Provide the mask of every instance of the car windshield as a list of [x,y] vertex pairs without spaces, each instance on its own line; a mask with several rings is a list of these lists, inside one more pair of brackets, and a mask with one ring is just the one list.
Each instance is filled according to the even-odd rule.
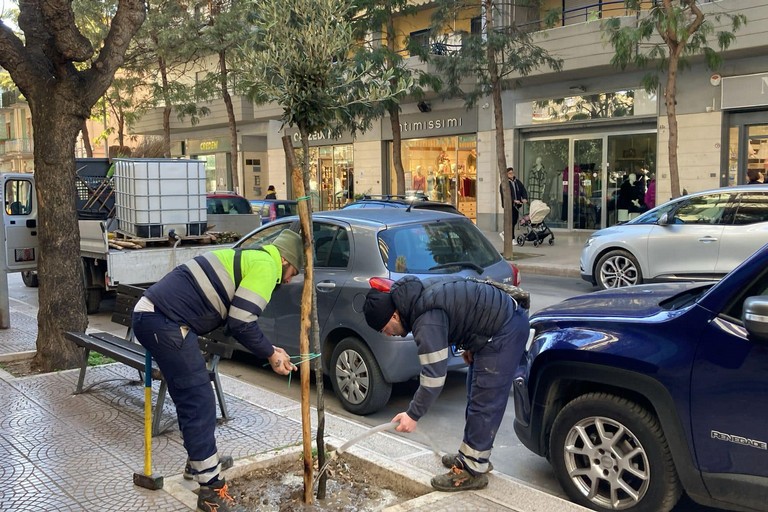
[[469,267],[483,269],[499,261],[502,257],[479,230],[469,220],[434,222],[399,226],[384,230],[379,233],[379,247],[384,262],[391,272],[422,274],[444,274],[454,266],[458,269]]

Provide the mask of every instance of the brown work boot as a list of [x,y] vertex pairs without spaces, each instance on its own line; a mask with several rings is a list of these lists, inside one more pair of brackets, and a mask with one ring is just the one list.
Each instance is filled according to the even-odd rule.
[[197,512],[245,512],[244,508],[236,505],[234,499],[228,494],[228,486],[224,480],[219,480],[210,485],[201,485],[199,491],[197,503]]
[[484,474],[473,475],[466,470],[453,466],[447,474],[435,476],[431,480],[431,484],[434,489],[445,492],[452,492],[470,490],[476,490],[485,488],[488,484],[488,477]]
[[[461,468],[463,467],[458,453],[453,453],[451,454],[446,454],[442,456],[441,461],[442,465],[450,470],[454,466]],[[493,464],[489,460],[488,465],[488,472],[493,471]]]
[[[228,455],[223,455],[225,456],[220,456],[219,461],[222,471],[229,469],[233,466],[234,462],[232,457]],[[193,480],[194,478],[193,471],[189,463],[189,459],[187,459],[183,474],[183,478],[187,480]]]

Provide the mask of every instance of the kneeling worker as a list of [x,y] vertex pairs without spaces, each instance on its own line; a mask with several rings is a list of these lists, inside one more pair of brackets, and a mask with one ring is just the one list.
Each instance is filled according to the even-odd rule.
[[235,339],[256,356],[268,359],[274,372],[284,376],[296,369],[283,349],[272,345],[259,327],[258,318],[267,306],[276,287],[282,283],[288,283],[303,267],[303,244],[299,234],[286,229],[279,234],[272,243],[257,249],[219,249],[197,257],[177,267],[147,290],[134,309],[132,324],[137,339],[149,351],[163,373],[176,408],[179,426],[188,456],[185,477],[195,479],[200,485],[196,510],[204,512],[231,512],[237,510],[220,471],[232,466],[232,457],[218,455],[215,438],[216,416],[216,403],[205,361],[198,344],[198,337],[226,324]]
[[372,289],[368,292],[364,306],[364,315],[369,326],[390,336],[404,336],[411,331],[417,347],[421,366],[420,384],[407,410],[396,415],[391,421],[400,423],[396,431],[411,432],[441,392],[446,379],[449,350],[454,345],[464,350],[463,356],[469,367],[467,378],[468,402],[466,407],[463,440],[458,453],[443,456],[441,463],[452,471],[432,478],[431,485],[439,491],[455,491],[481,489],[488,485],[489,460],[494,440],[504,414],[513,381],[513,376],[522,356],[529,331],[528,313],[507,294],[491,284],[463,279],[431,279],[422,281],[413,276],[406,276],[393,284],[389,293]]

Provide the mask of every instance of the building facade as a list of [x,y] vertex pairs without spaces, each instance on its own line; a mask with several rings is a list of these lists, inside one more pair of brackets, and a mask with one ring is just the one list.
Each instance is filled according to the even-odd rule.
[[[609,63],[614,53],[601,31],[601,20],[610,16],[624,16],[623,23],[635,23],[637,14],[624,11],[622,2],[601,2],[574,0],[547,1],[540,12],[555,6],[565,8],[559,25],[537,32],[537,42],[565,64],[559,73],[543,69],[517,79],[517,85],[503,94],[506,158],[526,185],[532,199],[541,199],[552,208],[547,222],[552,228],[595,230],[630,218],[654,203],[659,204],[671,198],[668,159],[668,124],[662,96],[646,92],[641,85],[645,70],[619,71]],[[715,75],[699,60],[679,75],[677,112],[679,127],[678,155],[681,188],[688,192],[744,183],[747,167],[766,169],[768,154],[768,43],[763,27],[768,21],[768,6],[761,0],[723,0],[702,5],[708,13],[737,10],[749,19],[724,57],[724,66]],[[496,167],[492,106],[487,101],[468,111],[459,100],[427,99],[421,102],[407,101],[401,105],[402,158],[406,174],[406,189],[452,203],[485,230],[500,230],[503,216],[498,190],[500,172]],[[255,107],[243,98],[237,98],[238,148],[230,148],[223,104],[211,102],[211,114],[194,126],[171,117],[175,156],[204,158],[209,169],[209,189],[232,187],[231,151],[239,151],[238,190],[248,198],[263,197],[269,184],[276,186],[278,197],[293,197],[281,138],[287,133],[297,148],[301,146],[297,134],[278,123],[280,109],[274,106]],[[392,166],[392,131],[388,117],[363,134],[333,139],[322,133],[310,135],[311,196],[316,209],[334,209],[359,193],[386,194],[395,190]],[[432,44],[427,31],[431,14],[428,4],[418,15],[397,21],[398,38],[426,38],[424,44]],[[149,114],[137,125],[136,132],[146,135],[161,133],[158,112]],[[457,21],[456,33],[479,31],[478,17],[470,14]],[[521,20],[536,19],[528,10],[511,14]],[[449,44],[461,44],[460,37],[448,34]],[[409,66],[425,66],[412,56]],[[652,181],[656,194],[646,198]]]

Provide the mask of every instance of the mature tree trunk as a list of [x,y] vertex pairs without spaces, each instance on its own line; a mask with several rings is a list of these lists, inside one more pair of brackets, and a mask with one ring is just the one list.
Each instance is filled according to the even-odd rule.
[[[9,74],[29,103],[34,134],[34,152],[40,252],[38,262],[39,294],[38,332],[36,361],[44,371],[75,367],[80,363],[81,354],[62,334],[67,331],[84,331],[87,326],[83,274],[79,245],[79,231],[75,207],[75,169],[74,152],[77,136],[95,103],[105,92],[113,80],[115,72],[122,64],[128,44],[146,17],[144,0],[118,0],[108,35],[96,55],[90,42],[78,30],[70,2],[50,0],[19,0],[18,26],[24,34],[24,42],[0,20],[0,64]],[[74,64],[88,62],[89,66],[80,69]]]
[[84,299],[85,295],[82,262],[80,255],[78,223],[74,205],[76,195],[74,143],[85,119],[73,113],[75,105],[68,106],[64,100],[74,100],[70,91],[62,91],[59,95],[37,99],[35,94],[27,96],[32,114],[35,140],[48,142],[34,145],[35,173],[37,189],[40,254],[38,263],[39,289],[38,335],[35,362],[47,370],[74,368],[81,362],[82,354],[76,346],[64,338],[63,333],[67,331],[84,332],[88,324]]
[[238,159],[239,161],[237,130],[237,123],[231,96],[229,92],[227,84],[228,80],[228,70],[226,60],[226,51],[220,51],[219,55],[220,73],[221,83],[220,83],[222,95],[226,108],[228,120],[231,150],[232,182],[234,191],[243,194],[239,186],[239,173]]

